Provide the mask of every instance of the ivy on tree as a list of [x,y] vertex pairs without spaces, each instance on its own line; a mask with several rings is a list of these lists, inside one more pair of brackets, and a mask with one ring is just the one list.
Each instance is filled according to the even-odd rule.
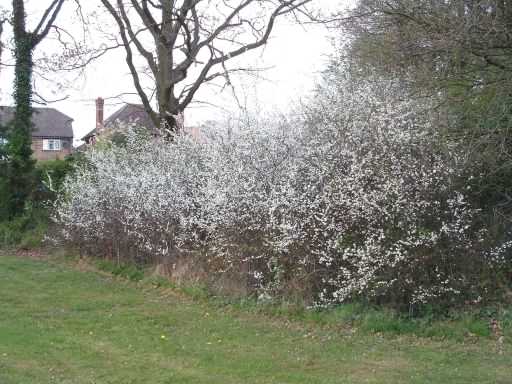
[[49,6],[45,10],[36,27],[32,32],[27,30],[26,21],[25,0],[12,0],[12,23],[14,35],[15,67],[14,93],[15,105],[15,115],[7,130],[7,141],[3,170],[0,182],[0,194],[2,201],[0,208],[1,215],[10,219],[22,213],[35,189],[36,183],[35,161],[32,157],[31,141],[32,121],[32,94],[33,52],[38,45],[49,33],[63,5],[66,0],[52,0]]

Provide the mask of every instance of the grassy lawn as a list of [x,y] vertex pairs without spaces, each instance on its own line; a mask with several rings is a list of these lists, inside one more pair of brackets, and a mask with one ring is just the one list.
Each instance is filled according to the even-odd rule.
[[493,341],[488,338],[475,338],[464,342],[452,339],[440,340],[410,336],[386,336],[356,332],[342,327],[337,331],[293,321],[280,320],[191,299],[172,290],[152,289],[149,284],[141,285],[91,272],[83,272],[64,264],[0,256],[0,384],[64,383],[68,384],[147,383],[220,383],[380,383],[462,383],[512,383],[512,355],[509,348],[504,355],[496,355]]

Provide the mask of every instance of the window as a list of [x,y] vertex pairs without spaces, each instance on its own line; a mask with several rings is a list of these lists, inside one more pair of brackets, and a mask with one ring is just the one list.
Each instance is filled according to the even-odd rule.
[[62,147],[61,143],[62,144],[60,139],[43,139],[43,150],[48,151],[60,151]]

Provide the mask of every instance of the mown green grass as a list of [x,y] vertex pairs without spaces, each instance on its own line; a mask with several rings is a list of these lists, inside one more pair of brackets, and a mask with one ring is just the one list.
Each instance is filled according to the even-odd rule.
[[287,320],[282,317],[271,317],[201,300],[193,300],[171,288],[152,289],[152,285],[108,277],[97,273],[79,271],[65,264],[9,257],[0,257],[0,384],[47,383],[86,384],[97,383],[166,383],[391,383],[512,383],[512,356],[509,349],[502,355],[497,355],[492,338],[476,337],[462,341],[423,338],[410,335],[374,334],[356,331],[341,324],[339,328],[323,327],[312,321]]

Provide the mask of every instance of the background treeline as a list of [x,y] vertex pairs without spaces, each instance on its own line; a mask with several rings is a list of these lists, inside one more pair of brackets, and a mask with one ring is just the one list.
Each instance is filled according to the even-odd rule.
[[384,1],[362,0],[353,13],[353,22],[344,23],[343,28],[351,37],[348,44],[350,60],[364,73],[378,73],[383,76],[402,79],[410,91],[410,97],[429,100],[435,99],[437,104],[433,110],[437,115],[436,128],[442,135],[447,145],[463,145],[470,190],[468,196],[484,213],[491,229],[503,234],[510,230],[510,217],[512,205],[511,121],[512,111],[512,3],[506,0],[490,1],[471,0],[439,1],[416,1],[398,0]]

